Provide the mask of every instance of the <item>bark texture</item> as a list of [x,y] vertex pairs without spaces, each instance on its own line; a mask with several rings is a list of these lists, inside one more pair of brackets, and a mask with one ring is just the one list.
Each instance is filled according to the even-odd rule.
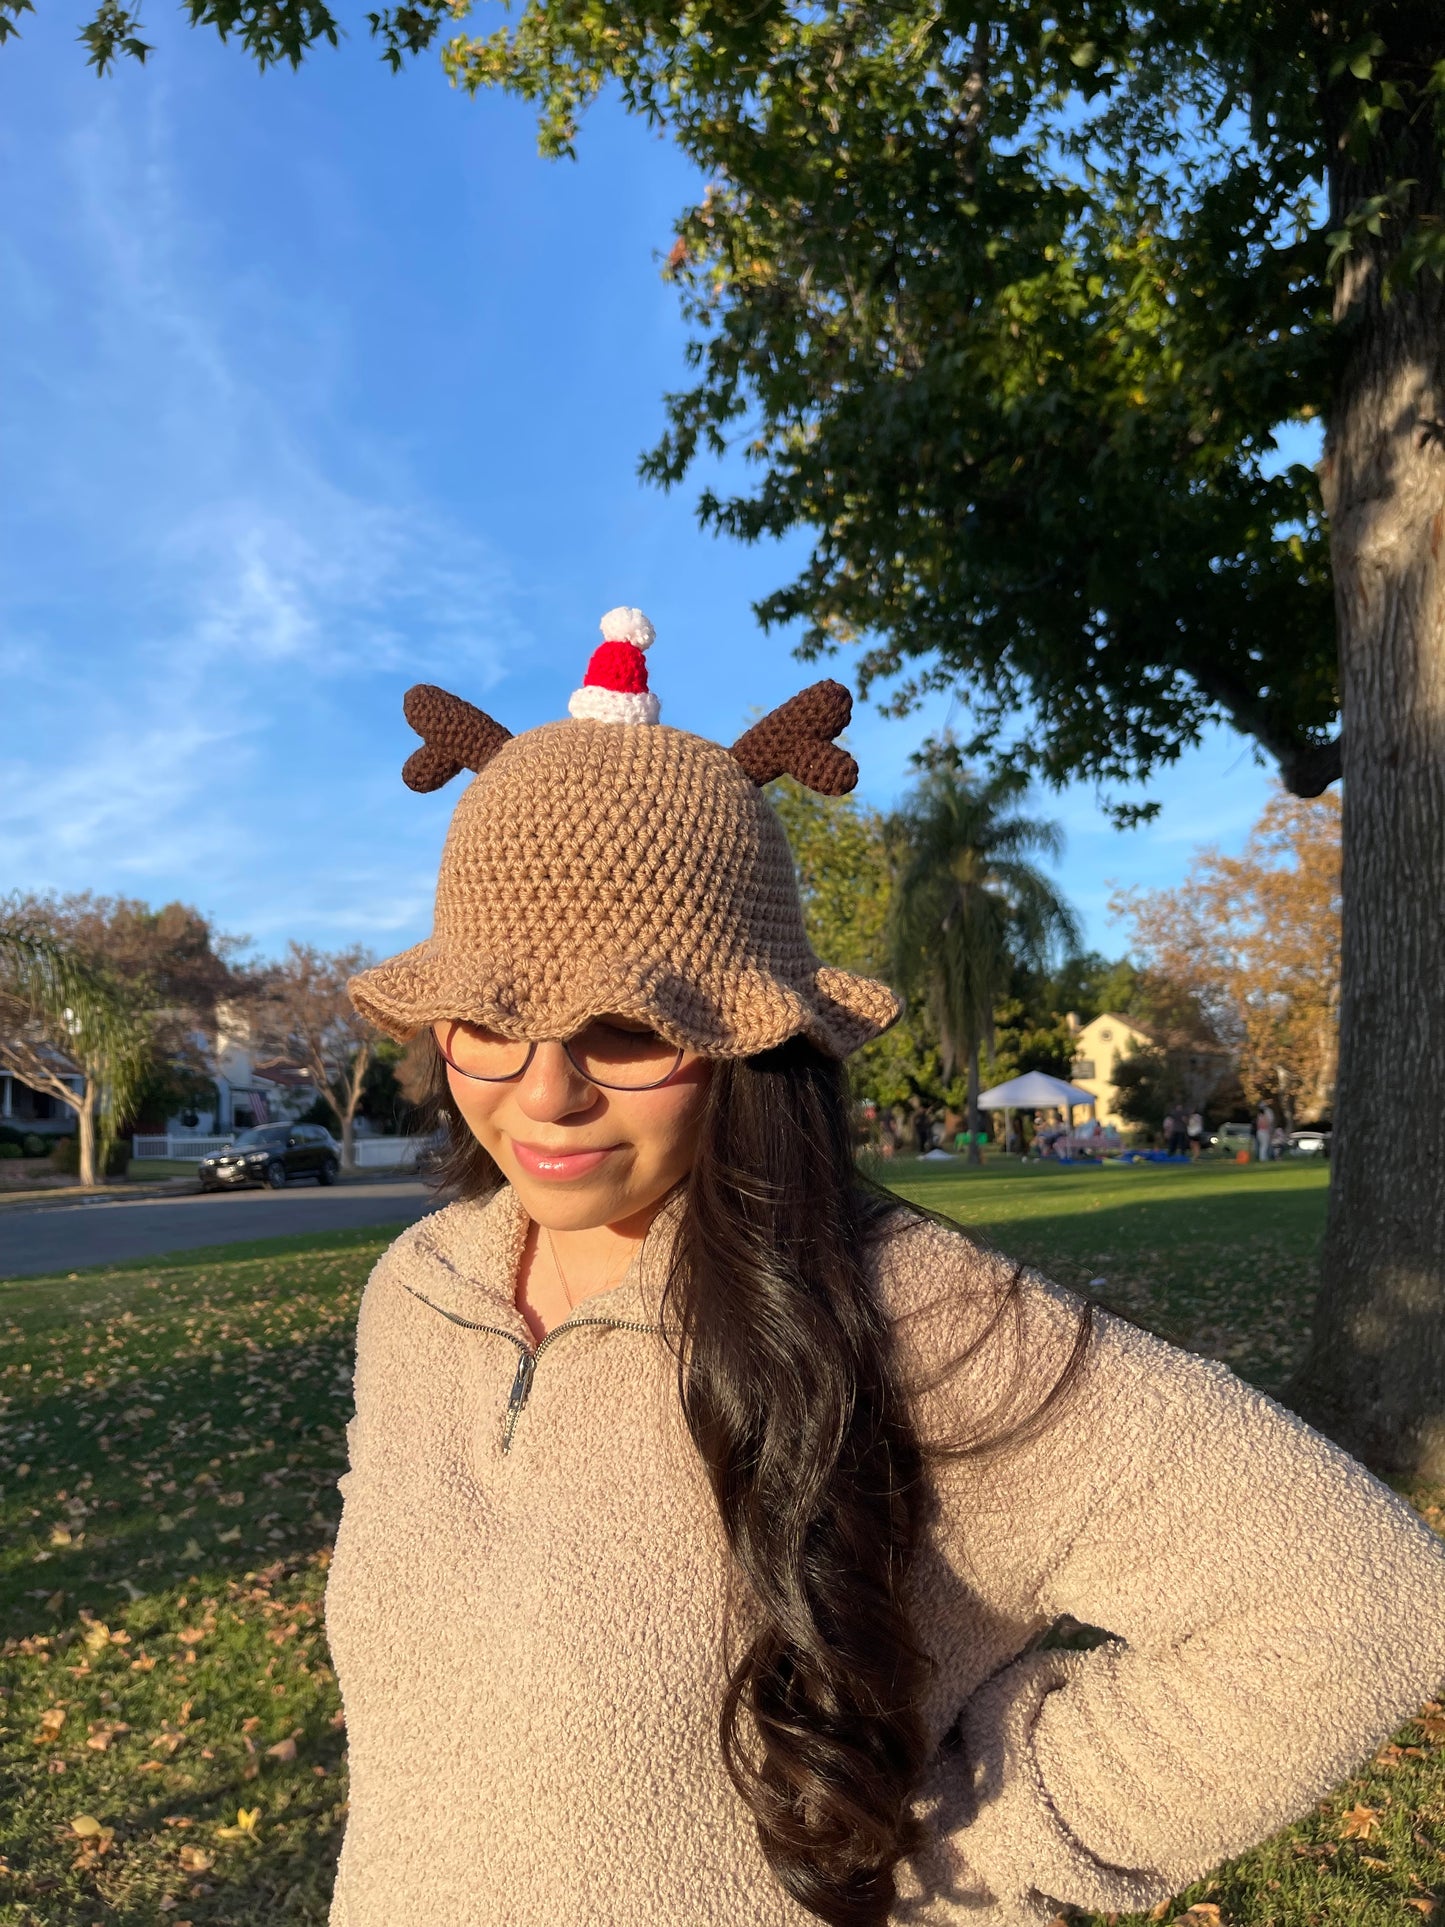
[[[1428,274],[1387,302],[1381,295],[1382,255],[1355,257],[1340,292],[1341,378],[1322,471],[1331,535],[1339,638],[1344,761],[1343,952],[1334,1166],[1320,1290],[1308,1355],[1285,1396],[1301,1414],[1375,1468],[1445,1481],[1445,807],[1445,291]],[[1359,175],[1336,185],[1337,199],[1379,190]],[[1439,156],[1422,154],[1418,179],[1439,182]]]

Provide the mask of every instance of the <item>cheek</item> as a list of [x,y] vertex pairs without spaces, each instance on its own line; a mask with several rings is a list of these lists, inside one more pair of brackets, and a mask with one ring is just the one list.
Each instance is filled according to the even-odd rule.
[[690,1161],[695,1147],[712,1068],[708,1060],[702,1060],[685,1068],[676,1082],[653,1095],[650,1105],[634,1099],[628,1121],[629,1133],[637,1145],[657,1166]]
[[447,1073],[447,1081],[452,1103],[475,1137],[484,1144],[495,1137],[496,1131],[491,1120],[501,1102],[505,1086],[494,1087],[463,1078],[449,1069]]

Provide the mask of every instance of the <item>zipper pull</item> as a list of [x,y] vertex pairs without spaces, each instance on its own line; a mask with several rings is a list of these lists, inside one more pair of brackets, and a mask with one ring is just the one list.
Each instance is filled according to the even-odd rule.
[[527,1401],[535,1368],[535,1353],[523,1352],[519,1358],[517,1369],[509,1397],[505,1419],[502,1451],[508,1453],[517,1418]]

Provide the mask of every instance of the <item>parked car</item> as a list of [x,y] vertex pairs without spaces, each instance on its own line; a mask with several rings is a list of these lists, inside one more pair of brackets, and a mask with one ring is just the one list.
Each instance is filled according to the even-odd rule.
[[1229,1121],[1220,1125],[1217,1130],[1208,1135],[1207,1141],[1210,1145],[1230,1151],[1236,1151],[1243,1148],[1252,1148],[1254,1139],[1254,1129],[1248,1122]]
[[283,1188],[292,1177],[311,1176],[324,1186],[335,1182],[340,1172],[340,1147],[322,1126],[300,1124],[256,1126],[241,1132],[219,1152],[201,1160],[198,1172],[201,1190],[231,1189],[250,1184],[264,1184],[275,1189]]
[[1301,1127],[1289,1133],[1288,1147],[1291,1154],[1329,1157],[1331,1134],[1329,1126]]

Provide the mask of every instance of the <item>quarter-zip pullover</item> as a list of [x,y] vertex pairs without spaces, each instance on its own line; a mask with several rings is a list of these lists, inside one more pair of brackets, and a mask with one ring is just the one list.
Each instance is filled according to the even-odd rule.
[[[815,1920],[779,1887],[722,1763],[717,1734],[727,1556],[717,1512],[681,1414],[674,1347],[658,1323],[676,1205],[662,1211],[629,1274],[534,1344],[514,1298],[528,1218],[507,1186],[484,1202],[452,1205],[405,1232],[377,1264],[362,1297],[343,1512],[326,1597],[326,1622],[345,1707],[352,1789],[330,1927],[803,1927]],[[1349,1774],[1445,1681],[1445,1543],[1356,1461],[1230,1372],[1100,1312],[1082,1375],[1056,1416],[1007,1452],[935,1470],[908,1597],[916,1633],[936,1664],[924,1712],[934,1754],[923,1792],[932,1845],[900,1868],[894,1921],[916,1927],[1042,1927],[1062,1906],[1143,1911],[1301,1815]],[[871,1266],[925,1438],[995,1430],[1035,1408],[1068,1357],[1080,1309],[1076,1296],[1028,1273],[1016,1315],[992,1316],[1012,1267],[965,1235],[898,1213]],[[1109,1635],[1089,1652],[1036,1648],[1061,1614]],[[972,1345],[962,1367],[929,1390],[926,1382]]]

